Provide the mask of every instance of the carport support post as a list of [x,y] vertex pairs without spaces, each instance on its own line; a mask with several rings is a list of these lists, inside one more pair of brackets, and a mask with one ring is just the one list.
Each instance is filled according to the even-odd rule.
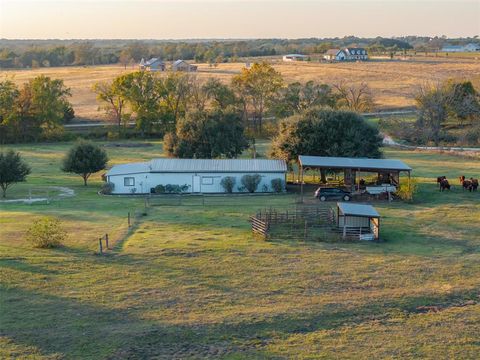
[[304,165],[300,164],[300,174],[301,194],[301,201],[303,204],[304,200],[304,190],[303,185],[304,187],[304,180],[303,182],[304,177],[304,173],[303,166]]

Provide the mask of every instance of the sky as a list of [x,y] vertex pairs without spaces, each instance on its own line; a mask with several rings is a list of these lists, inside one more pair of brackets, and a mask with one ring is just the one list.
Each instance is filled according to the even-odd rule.
[[338,37],[353,35],[362,37],[415,35],[459,37],[480,35],[480,0],[268,0],[84,0],[0,0],[0,38],[15,39],[150,39],[275,38]]

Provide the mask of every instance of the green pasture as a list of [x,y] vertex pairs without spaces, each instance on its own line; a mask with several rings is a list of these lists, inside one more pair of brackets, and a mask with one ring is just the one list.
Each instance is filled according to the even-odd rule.
[[[455,179],[462,175],[480,177],[480,161],[445,154],[385,149],[385,157],[402,159],[411,166],[420,182],[420,191],[414,204],[398,202],[375,204],[381,215],[382,243],[331,243],[278,240],[262,241],[252,237],[247,217],[262,208],[291,209],[294,205],[295,195],[227,197],[205,205],[157,206],[148,208],[144,217],[144,200],[140,197],[99,196],[100,173],[93,176],[88,187],[82,186],[82,178],[60,172],[60,160],[71,143],[8,146],[21,152],[33,168],[27,183],[15,185],[8,193],[10,199],[27,197],[31,187],[40,193],[51,187],[67,187],[75,191],[75,196],[59,198],[53,189],[51,204],[0,203],[0,358],[43,359],[198,359],[202,358],[253,359],[301,358],[308,359],[383,359],[387,358],[476,359],[480,350],[480,193],[463,192]],[[52,250],[33,249],[24,239],[24,233],[33,220],[46,214],[59,217],[70,235],[63,248]],[[161,142],[149,147],[133,148],[107,147],[111,164],[143,160],[162,155]],[[103,256],[97,255],[98,237],[109,232],[113,249]],[[439,193],[434,178],[445,174],[455,186],[451,192]],[[127,227],[127,212],[135,213],[132,229]],[[269,145],[265,142],[256,146],[264,154]]]

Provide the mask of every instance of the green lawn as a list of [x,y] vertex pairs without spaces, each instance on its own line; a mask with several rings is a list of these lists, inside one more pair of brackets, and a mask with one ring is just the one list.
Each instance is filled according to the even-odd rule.
[[[52,201],[49,205],[0,204],[0,358],[57,359],[227,358],[232,359],[292,358],[359,359],[385,358],[476,359],[480,350],[480,193],[463,193],[455,180],[460,174],[480,176],[480,162],[448,155],[387,149],[386,156],[406,160],[420,180],[420,193],[415,204],[396,203],[376,205],[382,217],[382,243],[322,243],[273,240],[268,242],[253,239],[247,221],[249,215],[263,207],[290,208],[295,199],[292,195],[235,198],[214,206],[162,206],[149,208],[146,216],[138,216],[132,230],[127,229],[127,213],[143,212],[142,198],[102,197],[97,194],[101,181],[97,174],[86,189],[80,177],[63,174],[59,169],[60,159],[71,144],[14,145],[34,168],[28,183],[16,185],[9,193],[10,198],[26,197],[30,187],[41,190],[51,186],[65,186],[75,190],[77,196]],[[46,214],[60,217],[70,235],[64,247],[56,250],[34,250],[24,241],[24,233],[33,219]],[[162,154],[161,143],[156,143],[150,148],[107,148],[112,163],[149,159]],[[96,255],[98,237],[108,231],[115,248],[105,256]],[[451,193],[438,193],[434,179],[437,175],[447,175],[455,186]],[[268,144],[260,142],[258,149],[264,154]]]

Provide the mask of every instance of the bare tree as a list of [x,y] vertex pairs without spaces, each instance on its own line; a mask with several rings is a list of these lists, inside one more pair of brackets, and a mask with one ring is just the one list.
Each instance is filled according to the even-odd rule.
[[343,81],[333,86],[337,93],[339,99],[338,103],[339,107],[342,107],[355,112],[364,112],[369,111],[373,108],[374,104],[373,95],[370,89],[366,83],[362,83],[359,85],[352,84],[348,84],[344,81]]

